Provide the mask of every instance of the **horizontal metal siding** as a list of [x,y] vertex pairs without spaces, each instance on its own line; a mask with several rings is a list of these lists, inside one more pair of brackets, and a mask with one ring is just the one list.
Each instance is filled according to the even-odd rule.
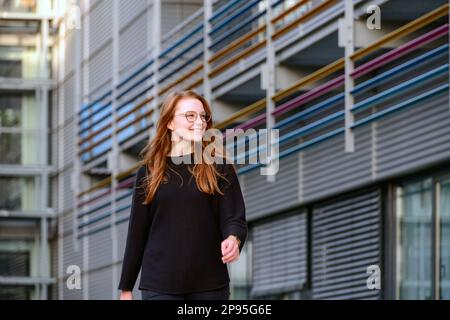
[[73,174],[73,168],[69,168],[61,173],[62,174],[63,188],[64,192],[66,192],[66,196],[63,197],[63,210],[65,211],[69,209],[73,208],[74,202],[73,195],[72,197],[73,192],[71,180],[71,178]]
[[308,149],[302,152],[302,198],[304,201],[332,194],[370,180],[371,176],[371,160],[372,152],[371,125],[355,130],[355,152],[349,153],[345,152],[345,142],[344,135],[340,135]]
[[50,160],[52,165],[57,165],[59,151],[58,148],[58,143],[60,135],[58,124],[58,120],[60,104],[59,97],[61,97],[60,91],[57,92],[59,93],[53,92],[52,97],[50,113],[51,120],[49,136],[50,140],[49,142],[50,154]]
[[110,43],[100,50],[95,56],[91,57],[88,64],[89,74],[89,93],[91,94],[97,91],[101,91],[96,94],[96,96],[100,96],[104,93],[102,90],[110,89],[110,86],[112,78],[112,44]]
[[71,31],[70,28],[65,36],[65,40],[64,62],[63,60],[64,66],[64,77],[65,77],[74,71],[75,65],[75,56],[76,50],[80,50],[80,48],[76,48],[75,41],[75,34],[72,29]]
[[84,287],[83,289],[83,284],[81,284],[81,290],[77,289],[69,289],[66,284],[66,280],[64,280],[63,289],[63,295],[62,300],[82,300],[83,298],[83,293]]
[[89,51],[91,54],[95,52],[107,42],[111,40],[112,34],[112,8],[113,2],[109,0],[102,0],[99,4],[94,7],[90,13],[89,22]]
[[64,166],[66,166],[73,163],[75,158],[75,150],[76,138],[77,136],[75,132],[75,121],[73,117],[72,119],[65,123],[65,124],[63,132],[63,152]]
[[88,277],[88,292],[89,300],[112,300],[112,268],[108,267],[94,272],[89,272]]
[[200,1],[199,4],[177,3],[169,3],[163,2],[161,6],[161,29],[162,35],[164,35],[177,25],[181,23],[198,10],[204,4]]
[[315,206],[313,210],[312,231],[312,299],[367,299],[380,298],[380,290],[368,290],[367,285],[368,276],[367,267],[371,265],[378,265],[381,269],[380,249],[381,245],[380,230],[381,226],[380,207],[380,195],[378,189]]
[[50,271],[50,275],[58,280],[57,281],[56,283],[51,285],[50,287],[49,294],[49,298],[50,298],[54,300],[58,299],[58,284],[61,279],[58,279],[58,260],[59,256],[58,247],[58,238],[54,238],[49,242],[50,244],[50,253],[49,251],[51,262]]
[[50,198],[51,198],[50,207],[57,211],[58,207],[58,183],[59,176],[53,176],[51,177],[50,178],[50,189],[51,187],[50,193],[51,191]]
[[[64,106],[64,120],[66,121],[72,118],[73,118],[75,110],[76,110],[75,101],[75,78],[73,75],[68,78],[67,78],[63,84],[64,99],[63,104],[64,102],[63,108]],[[73,145],[69,145],[72,147],[73,149]]]
[[138,59],[142,65],[145,63],[143,55],[147,50],[147,43],[149,38],[148,33],[148,25],[147,16],[144,11],[144,14],[139,15],[127,28],[120,33],[120,37],[119,44],[120,42],[119,53],[119,68],[122,72],[122,70],[130,65],[135,65]]
[[74,213],[73,211],[68,211],[61,216],[63,228],[61,231],[65,236],[70,235],[73,233]]
[[256,297],[261,296],[300,289],[306,281],[307,267],[307,234],[306,215],[303,211],[299,213],[260,225],[255,226],[252,231],[252,246],[253,250],[252,255],[252,266],[253,285],[251,295]]
[[72,235],[68,235],[61,238],[60,237],[60,241],[62,241],[63,258],[63,274],[66,275],[66,270],[68,266],[72,265],[76,265],[83,269],[83,266],[82,241],[79,242],[80,246],[78,251],[76,251],[74,238]]
[[378,122],[377,127],[377,177],[382,177],[413,169],[419,167],[444,159],[450,159],[450,117],[448,95],[446,94],[435,98],[389,118],[384,119]]
[[99,232],[94,233],[88,236],[89,246],[89,270],[95,269],[106,266],[112,264],[112,252],[111,231],[110,229],[106,229]]
[[298,177],[299,173],[298,168],[298,153],[279,160],[279,170],[275,178],[275,182],[267,182],[267,176],[260,175],[260,169],[253,170],[241,177],[243,193],[246,205],[247,213],[248,218],[252,219],[269,213],[278,211],[298,203],[299,181]]
[[[119,2],[119,16],[120,30],[127,28],[129,23],[135,20],[136,16],[147,10],[148,0],[126,0]],[[151,6],[150,8],[148,10],[151,10]]]
[[122,260],[124,256],[126,244],[128,229],[128,224],[129,226],[128,220],[125,222],[121,223],[117,225],[117,229],[118,249],[118,256],[119,260]]

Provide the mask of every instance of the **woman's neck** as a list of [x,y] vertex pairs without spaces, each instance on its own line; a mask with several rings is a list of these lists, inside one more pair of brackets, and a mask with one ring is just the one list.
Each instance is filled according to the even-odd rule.
[[180,156],[188,154],[193,153],[193,149],[192,144],[190,141],[185,140],[181,140],[173,145],[172,150],[171,148],[170,156]]

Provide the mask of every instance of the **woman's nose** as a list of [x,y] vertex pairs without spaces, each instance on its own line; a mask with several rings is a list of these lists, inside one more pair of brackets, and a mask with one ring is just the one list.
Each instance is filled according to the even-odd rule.
[[198,115],[194,123],[197,125],[199,125],[201,128],[203,125],[203,120],[202,120],[200,115]]

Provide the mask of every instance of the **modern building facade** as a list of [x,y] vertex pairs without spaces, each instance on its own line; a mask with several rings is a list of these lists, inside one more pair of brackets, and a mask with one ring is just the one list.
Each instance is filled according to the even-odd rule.
[[[0,155],[0,297],[58,299],[118,299],[117,289],[127,232],[132,190],[139,153],[153,134],[162,100],[172,90],[194,89],[206,97],[212,106],[215,126],[220,129],[276,129],[279,133],[278,173],[274,176],[261,175],[264,164],[237,164],[249,222],[250,233],[240,260],[230,266],[233,299],[446,299],[450,297],[450,121],[449,90],[449,2],[445,0],[409,0],[407,7],[403,0],[314,0],[242,1],[87,0],[70,2],[49,1],[47,9],[38,9],[43,1],[5,1],[1,2],[0,69],[1,150]],[[251,149],[251,140],[259,138],[251,134],[236,141],[234,147],[247,146],[236,158],[246,159],[257,150]],[[26,39],[39,45],[25,45]]]
[[51,129],[50,120],[54,82],[52,62],[52,41],[55,35],[56,12],[55,1],[44,1],[30,0],[26,1],[6,0],[0,2],[0,198],[0,299],[38,299],[52,296],[50,292],[56,283],[50,263],[52,252],[49,239],[56,237],[57,208],[51,204],[54,200],[50,191],[52,177],[56,172],[55,164],[51,159],[52,150],[50,145]]

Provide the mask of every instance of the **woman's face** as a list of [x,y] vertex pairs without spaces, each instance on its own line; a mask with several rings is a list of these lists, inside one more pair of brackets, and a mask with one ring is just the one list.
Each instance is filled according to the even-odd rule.
[[172,120],[167,127],[174,133],[180,136],[185,140],[198,142],[201,141],[206,130],[207,122],[202,120],[206,113],[200,100],[193,98],[184,98],[179,100],[176,106],[174,116]]

